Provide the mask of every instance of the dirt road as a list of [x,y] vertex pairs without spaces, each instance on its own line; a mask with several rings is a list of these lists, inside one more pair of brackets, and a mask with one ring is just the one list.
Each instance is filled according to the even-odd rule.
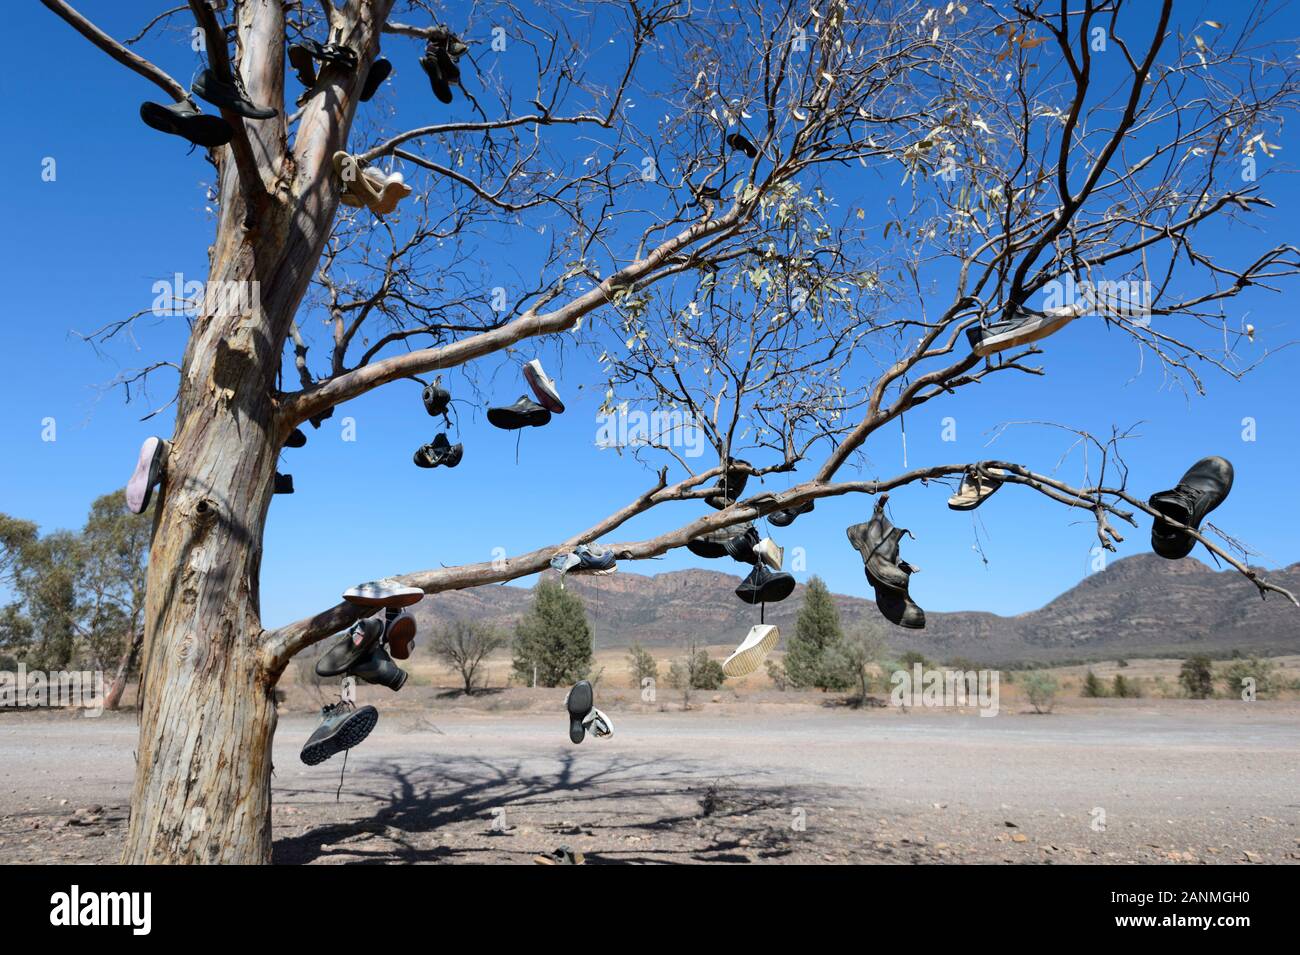
[[[936,711],[853,711],[814,705],[705,707],[688,712],[611,708],[616,735],[573,746],[557,699],[518,712],[459,708],[386,710],[370,740],[352,752],[337,803],[342,757],[308,768],[296,756],[316,720],[306,713],[282,716],[277,734],[274,827],[278,863],[421,862],[530,862],[535,854],[565,843],[585,853],[589,862],[1009,862],[1013,863],[1288,862],[1300,861],[1300,705],[1219,701],[1112,701],[1044,716],[1005,712],[995,718]],[[7,713],[0,716],[0,855],[7,861],[113,861],[125,822],[135,738],[133,714],[84,719],[59,713]]]

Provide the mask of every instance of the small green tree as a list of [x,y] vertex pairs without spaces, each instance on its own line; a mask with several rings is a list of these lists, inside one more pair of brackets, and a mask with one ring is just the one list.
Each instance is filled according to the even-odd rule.
[[1082,683],[1081,690],[1081,696],[1088,698],[1098,698],[1105,697],[1107,693],[1105,685],[1096,675],[1092,670],[1088,670],[1085,678]]
[[1226,695],[1234,698],[1241,697],[1246,690],[1253,689],[1256,698],[1266,698],[1274,693],[1277,688],[1277,665],[1271,661],[1252,656],[1248,659],[1237,659],[1224,668],[1220,675]]
[[785,691],[789,685],[789,679],[783,663],[778,660],[769,658],[765,663],[765,668],[771,682],[778,691]]
[[1214,685],[1211,660],[1207,656],[1199,655],[1185,660],[1180,670],[1179,681],[1186,695],[1193,699],[1206,699],[1213,696]]
[[1111,689],[1111,694],[1118,698],[1137,698],[1141,696],[1141,691],[1136,681],[1131,682],[1122,675],[1117,673],[1113,679]]
[[653,680],[658,680],[658,666],[653,656],[638,642],[634,642],[629,648],[627,654],[631,673],[636,687],[640,688],[646,678]]
[[1020,682],[1031,705],[1037,713],[1050,713],[1053,709],[1058,688],[1057,680],[1049,674],[1039,671],[1030,671]]
[[532,605],[527,614],[516,625],[513,649],[513,671],[526,683],[531,682],[535,671],[538,685],[551,687],[575,682],[588,676],[593,662],[592,635],[581,599],[565,590],[554,580],[543,580],[536,586]]
[[838,610],[826,585],[819,577],[813,576],[807,583],[802,605],[797,617],[794,633],[788,641],[784,664],[790,684],[798,688],[815,687],[823,690],[844,688],[852,684],[852,680],[845,677],[842,667],[834,665],[837,661],[828,658],[828,653],[842,641],[843,635]]
[[828,649],[824,656],[825,682],[836,684],[839,688],[857,687],[857,700],[864,704],[869,695],[871,680],[869,667],[883,656],[886,648],[884,636],[879,629],[864,623],[853,630],[836,644]]

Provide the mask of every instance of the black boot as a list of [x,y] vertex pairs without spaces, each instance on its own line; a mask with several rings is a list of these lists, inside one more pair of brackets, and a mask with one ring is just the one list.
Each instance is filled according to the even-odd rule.
[[385,631],[385,621],[376,615],[358,621],[329,648],[316,662],[315,671],[318,676],[325,677],[339,676],[346,673],[354,666],[367,657],[378,644]]
[[797,517],[814,509],[815,503],[812,499],[805,503],[794,507],[776,511],[768,515],[769,522],[778,527],[790,526]]
[[308,765],[315,765],[364,741],[377,723],[379,712],[372,706],[357,708],[351,702],[341,701],[323,708],[321,722],[305,744],[300,755],[302,762]]
[[773,603],[786,599],[792,592],[795,586],[794,578],[788,573],[771,571],[760,561],[735,590],[736,595],[747,604]]
[[373,647],[368,655],[348,669],[347,674],[368,683],[385,686],[394,691],[400,690],[408,678],[408,673],[396,665],[388,653],[382,646],[377,644]]
[[585,727],[583,723],[584,718],[590,713],[594,705],[594,693],[591,683],[585,679],[576,683],[569,692],[566,698],[566,707],[569,715],[570,725],[569,734],[572,742],[581,743],[585,738]]
[[[1147,503],[1165,516],[1196,531],[1205,517],[1227,498],[1233,484],[1234,470],[1230,462],[1219,456],[1210,456],[1200,460],[1187,471],[1174,489],[1154,494]],[[1152,526],[1152,547],[1155,553],[1168,559],[1179,559],[1188,555],[1195,546],[1195,538],[1158,517]]]
[[449,390],[441,385],[440,377],[423,389],[422,396],[423,402],[427,412],[430,416],[436,417],[441,416],[445,417],[449,406],[450,396]]
[[248,119],[267,119],[276,116],[279,110],[269,107],[258,107],[249,100],[244,92],[240,81],[228,82],[219,78],[211,68],[202,71],[191,87],[193,92],[201,98],[215,106],[228,109]]
[[191,101],[182,100],[167,106],[152,102],[143,102],[139,110],[142,121],[151,128],[187,139],[192,144],[206,148],[217,148],[228,144],[233,137],[233,129],[223,117],[203,114]]
[[369,69],[359,99],[363,102],[369,101],[382,83],[392,72],[392,63],[385,58],[379,58],[374,61]]
[[293,476],[289,474],[284,474],[276,472],[274,480],[273,494],[294,494]]
[[718,482],[712,489],[715,493],[705,498],[705,502],[716,509],[722,510],[734,503],[743,492],[749,476],[747,471],[741,469],[738,465],[748,468],[748,462],[729,459],[727,468]]

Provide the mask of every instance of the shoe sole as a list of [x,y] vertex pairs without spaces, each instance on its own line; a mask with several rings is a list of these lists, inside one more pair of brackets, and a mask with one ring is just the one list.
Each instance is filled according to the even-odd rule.
[[983,339],[973,350],[977,356],[983,357],[1018,346],[1035,342],[1051,335],[1075,319],[1076,315],[1045,317],[1040,321],[1031,325]]
[[158,104],[144,103],[140,109],[141,120],[149,127],[163,133],[178,136],[195,145],[208,149],[219,148],[228,144],[233,137],[233,129],[222,117],[203,114],[183,119]]
[[394,621],[387,634],[390,651],[392,658],[404,660],[409,658],[417,630],[415,618],[411,616],[403,616]]
[[489,423],[498,428],[505,430],[517,430],[527,427],[540,427],[549,423],[551,415],[550,411],[542,411],[544,413],[525,416],[490,408],[487,415]]
[[557,414],[565,412],[565,407],[554,388],[541,378],[530,364],[525,364],[523,368],[524,377],[540,403],[549,411]]
[[362,91],[359,98],[361,102],[369,101],[392,70],[391,62],[385,59],[373,62],[369,70]]
[[365,740],[378,722],[378,711],[372,706],[366,706],[357,710],[341,724],[331,736],[304,747],[301,753],[301,761],[310,766],[318,764],[345,750],[355,747]]
[[585,729],[582,723],[583,718],[590,712],[594,704],[594,693],[589,683],[585,681],[574,686],[568,695],[567,707],[570,720],[569,736],[572,742],[581,743],[585,737]]
[[358,606],[386,608],[390,607],[399,608],[409,606],[420,601],[424,596],[424,592],[418,588],[410,588],[404,587],[397,591],[385,593],[356,587],[345,591],[342,596],[344,600]]
[[161,480],[163,450],[163,442],[158,437],[151,437],[146,439],[142,446],[136,467],[126,487],[126,500],[128,508],[132,513],[140,514],[146,509],[150,501],[153,489]]
[[722,669],[726,677],[738,677],[747,675],[757,670],[759,666],[776,646],[780,637],[779,630],[773,625],[759,625],[766,626],[767,630],[754,644],[747,646],[748,638],[723,662]]

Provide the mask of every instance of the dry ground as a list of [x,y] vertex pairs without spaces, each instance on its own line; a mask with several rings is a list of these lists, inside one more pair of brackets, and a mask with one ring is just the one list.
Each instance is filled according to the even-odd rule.
[[[398,696],[375,686],[361,688],[361,702],[379,705],[382,719],[373,735],[352,753],[341,781],[342,757],[313,768],[302,765],[296,752],[314,725],[315,690],[292,688],[276,735],[274,828],[276,860],[285,863],[530,862],[535,854],[565,843],[585,852],[589,862],[735,862],[1288,863],[1300,859],[1300,704],[1285,701],[1083,700],[1068,692],[1052,715],[1031,715],[1006,687],[1000,716],[982,719],[971,710],[850,709],[833,696],[743,688],[698,696],[689,712],[666,690],[653,705],[602,680],[597,699],[617,723],[614,738],[570,744],[560,690],[497,687],[468,699],[453,691],[411,684]],[[136,726],[130,711],[90,720],[62,712],[0,713],[0,857],[7,861],[108,862],[115,858],[126,817]]]

